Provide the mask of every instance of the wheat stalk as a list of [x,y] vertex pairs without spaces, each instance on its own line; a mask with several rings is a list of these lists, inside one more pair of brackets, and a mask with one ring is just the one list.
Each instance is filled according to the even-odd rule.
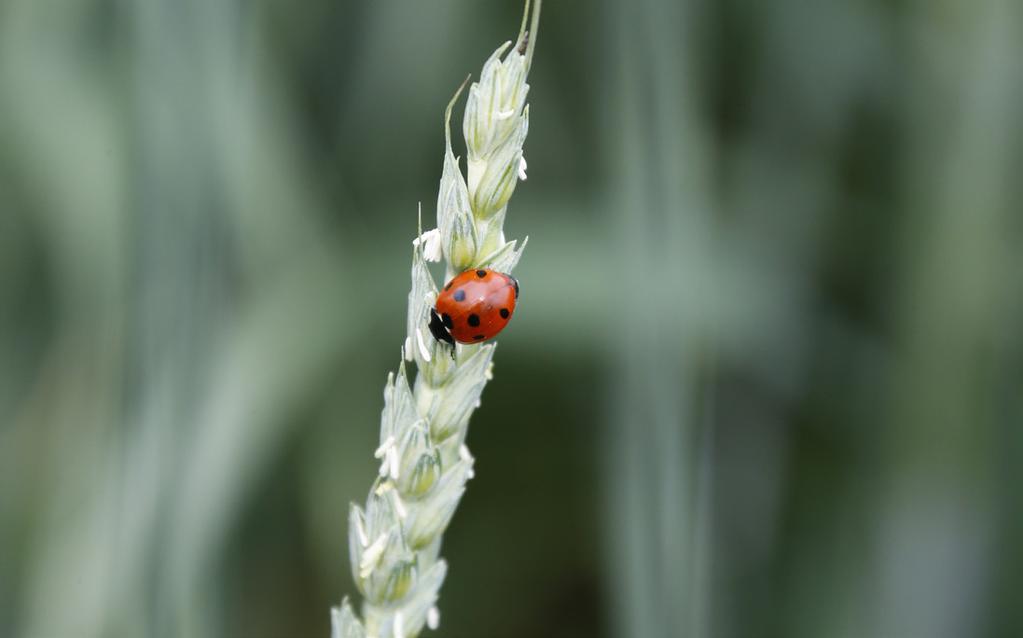
[[[382,462],[364,507],[352,503],[349,518],[349,549],[354,581],[364,598],[360,622],[347,598],[332,613],[332,638],[407,638],[417,636],[425,626],[436,628],[439,622],[438,594],[446,573],[446,562],[439,557],[441,538],[473,473],[474,460],[465,444],[468,423],[492,370],[493,344],[448,346],[434,340],[426,325],[438,290],[425,262],[446,260],[446,280],[465,269],[485,266],[509,274],[518,261],[527,242],[506,241],[503,230],[507,204],[518,181],[526,177],[522,146],[528,130],[527,77],[535,45],[541,0],[536,0],[530,19],[530,4],[527,0],[517,42],[505,42],[484,64],[479,81],[469,87],[463,127],[467,153],[467,179],[451,149],[450,114],[466,83],[459,88],[445,111],[446,148],[437,205],[438,228],[422,234],[413,242],[412,285],[408,300],[407,334],[398,371],[390,374],[386,383],[377,458]],[[406,361],[414,361],[418,370],[413,387],[409,385]]]

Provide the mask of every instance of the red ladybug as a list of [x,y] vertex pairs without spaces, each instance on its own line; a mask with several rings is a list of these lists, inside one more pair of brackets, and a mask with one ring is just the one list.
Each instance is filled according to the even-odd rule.
[[462,343],[477,343],[494,337],[508,324],[514,311],[519,291],[518,281],[509,275],[488,269],[476,269],[465,271],[455,276],[438,295],[435,306],[431,311],[430,331],[436,339],[454,345],[455,341]]

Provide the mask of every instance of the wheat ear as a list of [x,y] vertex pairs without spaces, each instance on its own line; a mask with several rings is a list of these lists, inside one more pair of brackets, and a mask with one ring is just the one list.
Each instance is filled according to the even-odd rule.
[[[445,111],[446,147],[437,205],[438,228],[419,235],[413,244],[407,328],[399,369],[387,377],[380,430],[379,473],[371,488],[364,508],[351,503],[349,518],[349,547],[353,578],[363,597],[361,622],[347,599],[332,611],[332,638],[410,638],[419,635],[424,627],[437,628],[440,619],[436,601],[448,566],[439,556],[441,538],[473,473],[474,460],[465,443],[468,422],[492,373],[493,344],[457,345],[454,352],[431,336],[426,323],[438,290],[425,262],[446,260],[446,280],[467,268],[486,267],[510,274],[527,242],[506,241],[503,230],[507,204],[519,180],[526,179],[522,146],[528,130],[527,76],[535,47],[541,0],[535,1],[530,22],[530,4],[527,0],[517,41],[503,43],[484,64],[479,80],[469,87],[463,127],[467,153],[467,173],[464,177],[451,147],[450,119],[453,108],[469,79],[459,88]],[[417,372],[413,387],[409,383],[406,362],[415,361]]]

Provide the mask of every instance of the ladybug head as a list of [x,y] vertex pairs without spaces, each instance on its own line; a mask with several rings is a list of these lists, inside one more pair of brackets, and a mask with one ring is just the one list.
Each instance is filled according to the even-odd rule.
[[454,346],[454,340],[450,333],[448,328],[437,313],[435,309],[431,308],[430,313],[431,317],[429,325],[430,330],[435,339],[449,344]]

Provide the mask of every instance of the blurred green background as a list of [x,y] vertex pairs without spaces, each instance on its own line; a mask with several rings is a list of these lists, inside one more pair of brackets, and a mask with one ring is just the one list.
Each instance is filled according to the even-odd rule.
[[[1023,636],[1023,338],[1023,181],[1023,6],[1016,0],[547,1],[532,76],[528,177],[511,201],[506,232],[531,238],[521,265],[522,299],[513,326],[500,337],[495,374],[469,432],[478,471],[443,544],[451,569],[442,593],[440,637],[947,638]],[[0,635],[31,637],[326,637],[330,606],[354,591],[347,562],[346,511],[370,485],[384,379],[399,360],[417,201],[432,224],[443,149],[442,110],[461,80],[518,29],[520,1],[418,0],[4,0],[0,5]]]

